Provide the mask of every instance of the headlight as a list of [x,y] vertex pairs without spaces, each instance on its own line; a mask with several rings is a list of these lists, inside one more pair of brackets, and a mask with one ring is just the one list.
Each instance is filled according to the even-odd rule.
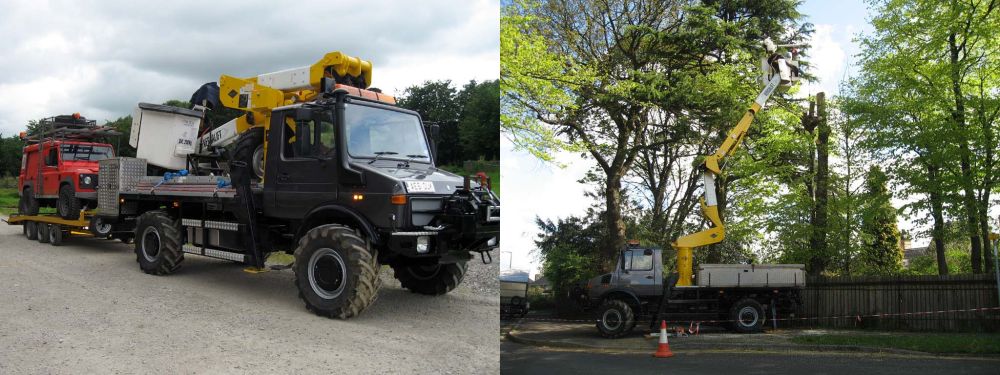
[[493,247],[497,245],[497,237],[494,237],[489,240],[488,239],[487,245],[491,247]]
[[83,179],[83,183],[86,185],[90,185],[92,182],[92,180],[90,176],[85,176]]
[[429,236],[419,236],[417,239],[417,248],[416,248],[418,253],[427,253],[429,250]]

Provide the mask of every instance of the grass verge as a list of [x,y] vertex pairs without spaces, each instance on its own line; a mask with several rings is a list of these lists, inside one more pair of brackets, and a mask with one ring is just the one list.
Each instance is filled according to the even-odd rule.
[[0,188],[0,215],[6,216],[17,212],[18,202],[18,198],[19,200],[17,189],[13,188]]
[[831,345],[847,345],[867,347],[902,349],[931,353],[966,354],[1000,354],[1000,334],[952,333],[904,333],[888,335],[871,335],[863,333],[858,335],[842,334],[836,334],[794,337],[790,341],[802,344]]
[[479,172],[485,172],[490,177],[492,185],[492,189],[496,195],[500,196],[500,172],[499,163],[486,161],[487,162],[473,162],[469,169],[464,166],[449,165],[440,167],[450,172],[458,174],[462,176],[473,175]]

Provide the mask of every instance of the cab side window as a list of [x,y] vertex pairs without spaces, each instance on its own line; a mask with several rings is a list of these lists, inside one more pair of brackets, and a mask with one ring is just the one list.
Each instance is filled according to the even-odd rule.
[[45,161],[46,166],[58,166],[58,149],[54,147],[50,147],[46,156]]
[[287,117],[283,131],[283,157],[288,158],[331,158],[335,156],[335,146],[334,125],[326,121],[296,121],[291,117]]
[[636,271],[647,271],[652,269],[653,259],[652,251],[641,250],[643,251],[636,251],[630,250],[626,252],[626,269]]

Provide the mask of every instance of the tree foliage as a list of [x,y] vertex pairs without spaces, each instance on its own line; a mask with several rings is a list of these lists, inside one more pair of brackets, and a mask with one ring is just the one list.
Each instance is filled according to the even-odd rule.
[[469,82],[459,90],[454,87],[449,79],[441,81],[429,81],[407,88],[398,100],[399,106],[418,112],[425,123],[439,125],[440,131],[437,143],[437,163],[441,165],[452,165],[468,160],[499,160],[499,90],[497,81]]

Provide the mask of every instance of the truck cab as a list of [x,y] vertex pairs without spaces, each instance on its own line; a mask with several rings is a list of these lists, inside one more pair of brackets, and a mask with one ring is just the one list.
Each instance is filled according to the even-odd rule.
[[93,142],[93,138],[111,134],[105,129],[97,129],[92,122],[76,114],[72,116],[58,116],[43,120],[39,124],[38,134],[24,137],[29,144],[23,149],[20,173],[18,177],[18,185],[20,196],[19,209],[22,214],[36,215],[41,207],[54,207],[62,218],[72,220],[79,218],[81,208],[95,207],[99,160],[115,157],[114,148],[108,143]]

